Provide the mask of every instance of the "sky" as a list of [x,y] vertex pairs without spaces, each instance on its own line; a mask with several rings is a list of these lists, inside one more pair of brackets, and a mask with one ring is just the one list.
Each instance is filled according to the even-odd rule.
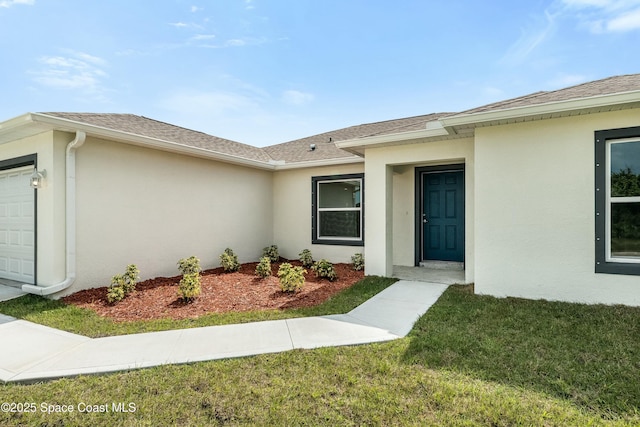
[[552,90],[614,75],[640,73],[640,0],[271,0],[0,0],[0,122],[30,112],[81,112],[137,114],[255,146],[270,145],[354,125],[439,112],[456,112],[542,90]]

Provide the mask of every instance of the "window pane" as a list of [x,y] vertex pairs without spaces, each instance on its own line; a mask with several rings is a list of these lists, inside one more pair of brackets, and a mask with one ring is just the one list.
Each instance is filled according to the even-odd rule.
[[611,257],[640,257],[640,203],[611,203]]
[[319,208],[351,208],[360,206],[360,181],[336,181],[334,182],[329,182],[319,183],[318,187],[319,195]]
[[640,196],[640,141],[630,141],[632,142],[611,143],[611,197],[627,197]]
[[360,238],[360,211],[323,211],[318,213],[319,215],[319,236],[326,237],[337,237]]

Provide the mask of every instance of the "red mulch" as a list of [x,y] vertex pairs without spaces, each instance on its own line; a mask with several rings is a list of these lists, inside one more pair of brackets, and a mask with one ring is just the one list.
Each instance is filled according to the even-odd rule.
[[[332,282],[325,279],[316,278],[314,272],[308,269],[305,285],[302,290],[295,293],[285,293],[281,291],[276,274],[281,263],[272,263],[272,276],[262,279],[255,276],[256,263],[242,264],[239,271],[231,273],[224,273],[222,267],[202,272],[201,295],[191,302],[187,303],[178,298],[178,286],[181,276],[169,277],[160,277],[139,282],[134,292],[118,303],[111,305],[106,300],[107,287],[83,290],[63,298],[64,302],[93,310],[99,315],[119,321],[171,318],[175,319],[194,318],[210,313],[293,308],[315,306],[325,301],[333,295],[361,280],[364,276],[363,271],[353,271],[351,264],[333,264],[339,278]],[[299,261],[287,261],[294,265],[301,265]]]

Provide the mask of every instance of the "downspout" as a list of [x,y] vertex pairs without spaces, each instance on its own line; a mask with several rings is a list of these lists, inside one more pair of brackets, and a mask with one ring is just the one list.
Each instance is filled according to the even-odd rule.
[[26,292],[38,295],[48,295],[59,292],[67,288],[73,284],[76,278],[76,160],[75,151],[84,144],[86,137],[86,133],[82,131],[76,131],[76,137],[66,146],[66,203],[65,210],[66,224],[66,238],[65,242],[66,252],[66,276],[65,280],[57,284],[51,286],[23,285],[22,290]]

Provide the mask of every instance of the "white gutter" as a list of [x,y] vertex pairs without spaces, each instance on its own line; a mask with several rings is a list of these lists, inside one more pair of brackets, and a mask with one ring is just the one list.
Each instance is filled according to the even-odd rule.
[[76,131],[76,137],[67,145],[66,152],[66,216],[66,276],[65,280],[57,284],[51,286],[23,285],[22,290],[26,292],[38,295],[48,295],[59,292],[67,288],[73,284],[76,278],[76,158],[75,151],[84,144],[86,137],[86,133],[82,131]]

